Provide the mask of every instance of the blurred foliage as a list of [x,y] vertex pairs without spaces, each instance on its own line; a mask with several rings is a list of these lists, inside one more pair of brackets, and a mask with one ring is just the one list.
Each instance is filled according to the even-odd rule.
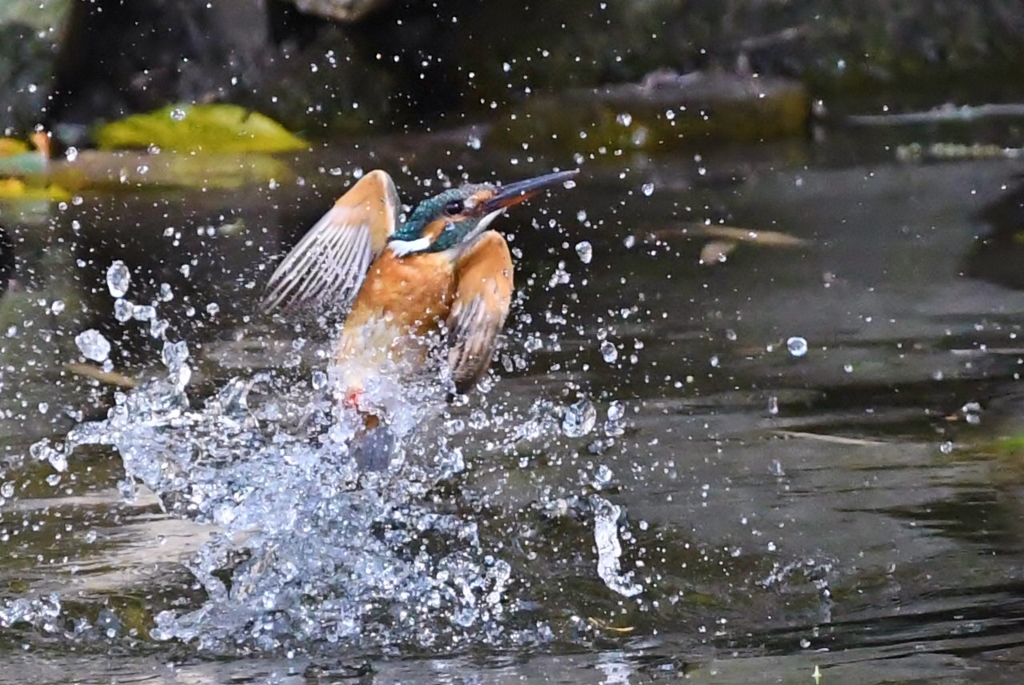
[[32,144],[37,148],[33,151],[29,144],[20,140],[9,138],[0,138],[0,200],[32,202],[67,201],[71,199],[70,193],[62,187],[49,182],[45,175],[48,166],[49,138],[45,133],[37,133],[32,136]]
[[95,132],[95,140],[101,150],[110,150],[157,147],[161,150],[185,153],[281,152],[307,149],[307,143],[270,118],[236,105],[208,104],[204,105],[173,105],[145,114],[135,115],[102,126]]
[[0,200],[20,200],[32,202],[39,201],[67,201],[71,200],[71,193],[57,185],[52,184],[46,185],[31,185],[22,180],[9,178],[5,179],[0,178]]
[[84,151],[71,163],[54,163],[49,173],[50,178],[62,186],[75,189],[102,189],[111,190],[146,187],[212,188],[232,189],[250,183],[282,182],[292,178],[294,174],[287,163],[268,154],[258,153],[233,153],[192,155],[168,153],[152,154],[129,151],[110,152],[98,151]]
[[72,0],[4,0],[0,5],[0,25],[16,21],[24,23],[35,29],[48,32],[58,28],[61,24],[65,13],[71,4]]
[[29,151],[30,147],[26,142],[12,138],[0,138],[0,157],[6,157],[25,153]]
[[799,82],[780,78],[754,78],[747,75],[721,72],[696,72],[685,75],[665,72],[652,75],[641,84],[627,84],[597,89],[576,89],[558,95],[530,98],[512,110],[503,123],[492,130],[491,141],[500,145],[516,147],[527,141],[536,146],[568,151],[637,150],[660,151],[696,148],[709,142],[758,142],[806,135],[810,106],[809,95]]

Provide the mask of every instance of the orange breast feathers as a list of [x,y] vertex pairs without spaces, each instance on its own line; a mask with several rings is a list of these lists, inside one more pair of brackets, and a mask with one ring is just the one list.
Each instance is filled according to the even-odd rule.
[[411,351],[425,352],[423,342],[426,336],[441,330],[441,324],[449,314],[455,294],[455,280],[452,262],[441,253],[425,253],[398,258],[390,250],[386,250],[371,266],[346,319],[335,357],[337,365],[352,361],[359,363],[376,365],[388,358],[397,361]]

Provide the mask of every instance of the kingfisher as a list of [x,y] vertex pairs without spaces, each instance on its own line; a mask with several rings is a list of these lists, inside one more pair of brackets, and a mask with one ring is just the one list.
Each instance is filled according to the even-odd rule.
[[432,357],[447,365],[454,391],[468,393],[488,370],[498,337],[509,312],[514,284],[512,257],[506,239],[489,225],[509,207],[520,203],[547,188],[570,182],[578,170],[556,172],[501,186],[489,183],[473,183],[446,190],[420,203],[404,223],[399,224],[400,203],[395,185],[388,173],[377,169],[362,176],[306,234],[283,259],[267,283],[262,305],[269,312],[307,306],[347,311],[333,355],[333,364],[340,371],[334,397],[344,406],[358,410],[368,431],[387,421],[383,409],[364,397],[365,389],[386,375],[407,379],[430,367]]

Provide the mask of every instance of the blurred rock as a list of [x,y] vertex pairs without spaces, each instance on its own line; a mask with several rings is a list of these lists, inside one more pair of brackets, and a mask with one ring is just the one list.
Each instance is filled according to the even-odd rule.
[[798,78],[818,96],[863,103],[866,94],[881,92],[892,107],[916,89],[927,91],[929,100],[1024,97],[1024,4],[1017,0],[922,0],[898,4],[887,0],[625,0],[569,0],[537,6],[524,2],[485,3],[478,0],[288,0],[242,0],[212,3],[204,0],[75,0],[60,51],[52,103],[45,100],[49,72],[46,42],[57,34],[47,33],[39,54],[20,23],[14,34],[0,34],[0,66],[16,61],[14,69],[0,69],[0,83],[14,83],[4,124],[49,106],[45,124],[74,124],[80,134],[98,118],[111,119],[177,102],[233,102],[258,110],[311,137],[379,129],[425,129],[482,120],[532,97],[638,81],[656,70],[757,73]]
[[1024,178],[1018,177],[996,200],[986,205],[976,217],[986,227],[973,243],[971,251],[967,254],[964,265],[964,275],[1017,290],[1024,290],[1024,269],[1020,268],[1024,260]]
[[694,149],[709,142],[755,142],[804,135],[811,104],[805,88],[797,81],[775,77],[755,77],[750,75],[696,72],[684,75],[663,71],[650,74],[641,84],[625,84],[593,90],[577,90],[558,95],[531,99],[513,110],[507,121],[494,128],[493,141],[513,146],[529,142],[531,146],[578,151],[617,150],[653,150]]
[[392,0],[289,0],[303,13],[312,14],[329,19],[346,22],[357,21],[392,4]]
[[7,133],[24,136],[41,120],[51,88],[60,27],[71,0],[4,0],[0,5],[0,135]]
[[360,63],[349,42],[335,26],[311,26],[294,8],[274,0],[238,0],[228,3],[209,3],[204,0],[135,0],[125,5],[118,0],[76,1],[72,9],[58,63],[54,96],[47,121],[67,144],[82,144],[96,119],[113,120],[173,103],[235,102],[269,115],[294,130],[325,126],[335,129],[361,129],[368,117],[385,109],[389,80],[372,64]]

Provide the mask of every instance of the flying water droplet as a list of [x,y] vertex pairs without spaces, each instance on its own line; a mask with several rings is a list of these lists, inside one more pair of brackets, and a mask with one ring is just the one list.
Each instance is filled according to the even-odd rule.
[[114,307],[114,315],[117,321],[122,322],[126,322],[132,319],[133,317],[135,305],[132,302],[119,297],[115,302]]
[[181,108],[177,107],[172,109],[170,113],[170,117],[173,121],[178,122],[184,121],[187,115],[185,110]]
[[83,355],[90,360],[102,363],[108,359],[111,350],[111,346],[108,340],[98,331],[94,329],[90,329],[77,335],[75,339],[76,344]]
[[175,373],[181,369],[184,363],[188,358],[189,354],[186,342],[182,341],[177,342],[165,341],[161,355],[163,363],[170,372]]
[[580,260],[585,264],[591,263],[593,253],[592,244],[588,241],[582,241],[577,243],[575,247],[576,252]]
[[788,351],[792,356],[797,358],[805,356],[808,351],[808,343],[803,337],[795,336],[789,338],[786,343]]
[[643,592],[643,586],[632,582],[633,572],[622,573],[620,561],[622,549],[619,537],[618,526],[622,508],[594,495],[593,499],[594,511],[594,537],[598,555],[597,574],[608,588],[624,597],[633,597]]
[[618,352],[615,346],[612,342],[605,340],[600,344],[600,350],[602,357],[606,363],[613,364],[618,358]]
[[130,287],[131,275],[129,268],[125,265],[123,261],[117,260],[112,263],[107,271],[106,280],[109,291],[112,297],[119,298],[124,297]]
[[574,438],[582,437],[592,432],[597,420],[597,410],[591,402],[584,398],[566,408],[562,418],[562,431],[567,437]]
[[621,435],[625,432],[622,422],[625,414],[625,407],[623,403],[618,401],[612,401],[607,410],[607,419],[604,425],[604,432],[607,437],[615,437]]
[[601,464],[597,469],[591,484],[595,489],[600,490],[610,488],[615,482],[614,473],[607,465]]
[[644,195],[650,197],[654,193],[655,187],[653,183],[648,182],[642,185],[642,191]]

